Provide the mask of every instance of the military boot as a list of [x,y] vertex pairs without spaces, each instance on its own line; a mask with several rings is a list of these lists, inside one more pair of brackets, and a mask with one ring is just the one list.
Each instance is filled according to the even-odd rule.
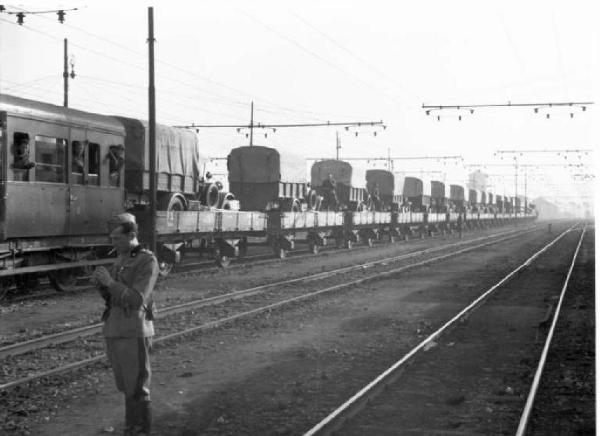
[[134,398],[126,397],[125,400],[125,421],[124,436],[133,436],[135,433],[135,426],[138,420],[138,403]]
[[137,432],[136,435],[142,436],[146,436],[150,434],[152,422],[151,401],[143,400],[138,402],[137,413],[137,422],[136,428]]

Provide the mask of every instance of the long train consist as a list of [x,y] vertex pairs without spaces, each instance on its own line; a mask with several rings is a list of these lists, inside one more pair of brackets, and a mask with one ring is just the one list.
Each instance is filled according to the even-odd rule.
[[[430,210],[429,187],[417,178],[407,177],[394,187],[394,175],[371,174],[361,186],[348,186],[340,179],[340,196],[344,209],[320,210],[319,186],[311,187],[296,175],[285,181],[278,151],[265,147],[242,147],[232,150],[228,160],[230,188],[237,199],[201,177],[199,147],[196,136],[190,131],[158,125],[156,130],[157,158],[157,255],[165,273],[187,250],[196,248],[211,253],[220,265],[227,265],[232,257],[245,253],[248,237],[264,237],[277,256],[284,257],[299,239],[307,241],[310,250],[315,252],[329,240],[348,247],[362,238],[368,244],[385,234],[390,240],[453,230],[461,217],[466,227],[488,226],[511,220],[531,219],[535,215],[522,209],[482,208],[483,200],[470,201],[471,194],[464,191],[441,201],[454,206],[445,210]],[[112,215],[128,210],[136,214],[143,230],[147,232],[149,179],[147,123],[136,119],[98,115],[0,94],[0,296],[9,290],[34,287],[40,277],[47,276],[57,290],[73,287],[78,276],[86,275],[94,266],[105,262],[110,250],[105,224]],[[319,184],[327,171],[343,174],[346,164],[339,161],[316,163],[321,170],[313,181]],[[376,182],[379,206],[368,211],[369,180]],[[226,210],[238,200],[242,210]],[[141,232],[141,240],[148,240],[148,233]]]

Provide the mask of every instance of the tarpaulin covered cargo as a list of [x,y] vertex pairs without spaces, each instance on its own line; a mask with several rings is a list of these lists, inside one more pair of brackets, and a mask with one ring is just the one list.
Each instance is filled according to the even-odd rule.
[[367,189],[371,194],[376,184],[378,188],[381,197],[388,196],[401,195],[403,191],[397,192],[395,185],[395,179],[393,173],[387,170],[379,169],[370,169],[366,171],[366,183]]
[[446,198],[446,187],[444,183],[440,181],[431,181],[431,195],[432,199],[441,199]]
[[[200,157],[198,141],[195,133],[186,129],[180,129],[158,124],[156,125],[157,191],[178,192],[193,194],[199,177],[199,173],[207,159]],[[148,122],[140,120],[116,116],[123,124],[126,130],[125,153],[125,189],[130,193],[140,193],[149,189],[149,145]]]
[[341,184],[356,188],[366,188],[366,178],[365,171],[354,167],[350,163],[340,160],[335,160],[325,160],[314,162],[311,168],[311,187],[320,187],[330,174],[332,175],[337,184]]
[[306,183],[306,177],[303,162],[299,161],[298,158],[279,151],[273,148],[262,146],[243,146],[232,149],[228,156],[228,164],[229,182],[250,183],[271,183],[275,182],[296,183]]
[[450,199],[453,201],[464,201],[465,199],[465,190],[464,186],[459,185],[455,184],[451,184],[450,187]]
[[471,205],[474,205],[480,203],[478,193],[478,191],[474,189],[469,189],[468,194],[469,197],[468,200]]
[[423,195],[429,197],[431,196],[431,184],[429,180],[423,180],[423,179],[411,176],[407,176],[404,178],[404,182],[403,193],[404,197],[413,197]]

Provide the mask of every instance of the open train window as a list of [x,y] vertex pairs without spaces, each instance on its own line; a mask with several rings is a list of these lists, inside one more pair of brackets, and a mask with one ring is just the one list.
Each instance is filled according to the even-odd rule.
[[35,140],[35,177],[37,181],[56,183],[66,183],[65,158],[65,151],[67,143],[66,139],[50,137],[41,135],[36,135]]
[[84,184],[84,177],[86,160],[85,155],[85,141],[75,140],[71,142],[71,163],[72,179],[74,184]]
[[121,145],[109,145],[109,151],[107,155],[107,159],[109,160],[109,186],[117,187],[121,186],[121,171],[124,164],[124,147]]
[[88,183],[91,185],[99,185],[100,158],[100,148],[99,144],[90,142],[88,145]]

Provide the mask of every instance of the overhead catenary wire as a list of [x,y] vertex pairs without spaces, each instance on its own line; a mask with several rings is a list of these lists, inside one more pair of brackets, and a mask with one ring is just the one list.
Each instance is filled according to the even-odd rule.
[[[191,83],[176,79],[171,76],[165,75],[157,75],[162,79],[177,83],[189,88],[212,96],[220,100],[220,103],[234,105],[240,107],[245,107],[248,103],[238,100],[232,99],[221,94],[201,88],[196,84]],[[158,60],[158,63],[164,64],[196,78],[200,78],[216,85],[247,96],[255,97],[253,95],[213,80],[205,76],[198,75],[197,73],[190,72],[167,62]],[[117,58],[72,42],[71,45],[78,48],[118,63],[120,65],[124,65],[145,72],[146,67],[122,60]],[[268,105],[293,113],[306,113],[319,115],[319,113],[311,111],[303,111],[296,109],[287,108],[268,101],[260,97],[256,97],[260,101],[264,101]],[[57,41],[62,39],[47,33],[33,28],[29,26],[24,26],[26,29]],[[128,48],[128,51],[144,56],[146,55]],[[0,18],[0,20],[14,25],[18,24]],[[114,43],[114,45],[123,48],[121,44]],[[86,31],[87,34],[94,35],[93,33]],[[110,41],[105,38],[98,37],[100,39]]]

